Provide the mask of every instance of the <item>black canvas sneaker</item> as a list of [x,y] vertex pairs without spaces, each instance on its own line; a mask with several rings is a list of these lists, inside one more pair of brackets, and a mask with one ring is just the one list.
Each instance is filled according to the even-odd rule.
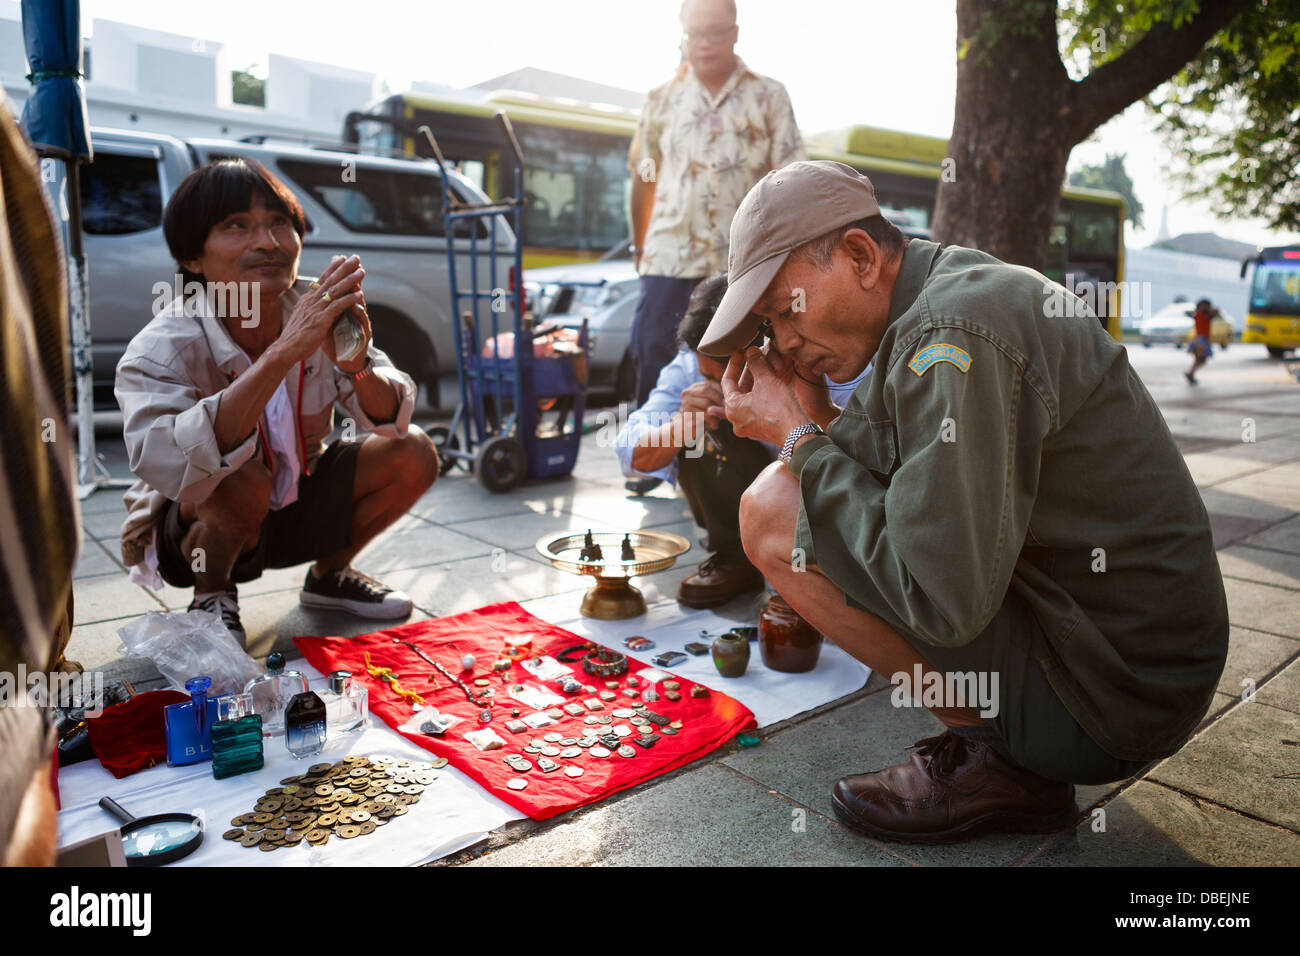
[[389,588],[373,578],[355,569],[348,567],[336,572],[322,574],[317,578],[309,568],[300,596],[300,603],[307,606],[339,609],[367,619],[388,620],[408,617],[412,609],[412,601],[405,593]]

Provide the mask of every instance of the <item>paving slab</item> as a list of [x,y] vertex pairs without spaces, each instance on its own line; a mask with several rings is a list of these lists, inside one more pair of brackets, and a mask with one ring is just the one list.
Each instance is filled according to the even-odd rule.
[[1295,599],[1300,600],[1300,554],[1295,554],[1250,546],[1247,542],[1252,539],[1247,538],[1237,545],[1219,550],[1218,557],[1221,573],[1225,576],[1285,588],[1295,592]]
[[1286,665],[1300,656],[1300,641],[1267,633],[1230,626],[1228,657],[1217,690],[1227,696],[1240,700],[1248,685],[1243,681],[1252,680],[1256,688],[1262,686],[1269,677]]
[[79,556],[72,575],[74,580],[108,574],[124,575],[123,569],[112,553],[91,537],[87,536],[82,542]]
[[1195,452],[1183,456],[1188,468],[1197,485],[1216,486],[1231,479],[1236,479],[1256,473],[1269,466],[1259,461],[1244,457],[1234,457],[1226,453],[1206,452]]
[[472,536],[441,526],[432,524],[416,516],[406,514],[369,544],[355,557],[355,566],[366,568],[367,572],[377,575],[394,570],[426,566],[452,560],[458,560],[492,553],[492,545]]
[[124,574],[89,577],[76,581],[74,589],[74,626],[99,621],[135,617],[151,611],[160,611],[165,609],[160,601],[143,588],[133,585]]
[[499,547],[509,551],[517,551],[535,547],[537,541],[547,535],[567,531],[580,533],[586,530],[599,531],[614,531],[625,530],[615,524],[599,520],[575,516],[567,512],[548,509],[544,512],[523,512],[509,516],[505,519],[491,518],[452,523],[444,526],[459,533],[476,538],[494,547]]
[[1266,530],[1254,535],[1243,543],[1250,546],[1285,552],[1294,555],[1300,555],[1300,514],[1273,525]]
[[715,763],[647,785],[621,798],[617,796],[525,840],[477,858],[472,866],[781,866],[829,865],[846,866],[902,866],[905,862],[879,846],[857,838],[830,821],[745,780]]
[[411,513],[436,523],[445,524],[494,517],[506,520],[513,514],[531,511],[566,510],[576,497],[593,490],[609,491],[608,486],[569,476],[527,484],[510,492],[495,494],[488,491],[472,476],[461,473],[453,473],[439,479],[411,509]]
[[1257,499],[1294,511],[1300,511],[1300,464],[1282,464],[1265,468],[1253,474],[1220,482],[1217,486],[1223,491]]
[[107,509],[90,513],[84,513],[82,517],[82,526],[89,535],[101,539],[117,540],[120,535],[122,525],[126,517],[126,511],[124,507],[113,509]]
[[1224,583],[1228,606],[1230,622],[1236,625],[1300,639],[1300,604],[1294,590],[1226,577]]
[[[1296,661],[1258,688],[1255,698],[1256,702],[1288,711],[1294,714],[1300,714],[1300,661]],[[1294,763],[1300,764],[1300,746],[1297,746]]]
[[[1188,742],[1180,752],[1162,762],[1148,774],[1150,779],[1288,829],[1300,831],[1300,747],[1284,744],[1284,740],[1300,740],[1300,715],[1257,702],[1236,706]],[[1297,773],[1293,779],[1278,776],[1287,773]]]
[[[766,738],[761,745],[725,756],[720,762],[830,819],[835,819],[830,794],[835,781],[842,776],[885,768],[909,759],[908,747],[920,739],[942,733],[943,725],[923,708],[896,708],[891,704],[889,691],[883,691]],[[931,847],[894,844],[891,849],[912,862],[928,865],[1008,865],[1034,849],[1045,838],[1034,835],[998,834],[960,845]]]
[[1260,499],[1227,491],[1219,487],[1200,487],[1200,492],[1207,510],[1212,514],[1223,514],[1262,519],[1266,519],[1270,525],[1284,520],[1295,514],[1294,510]]
[[[1049,843],[1045,850],[1028,862],[1032,866],[1294,866],[1300,864],[1300,835],[1142,780],[1105,805],[1103,818],[1088,816],[1074,830]],[[1093,829],[1104,824],[1104,832]]]
[[[432,616],[453,614],[504,601],[517,601],[570,591],[579,592],[591,585],[576,576],[566,574],[526,555],[501,551],[497,554],[471,558],[386,573],[383,580],[390,586],[405,591],[419,607]],[[581,599],[575,594],[575,607]]]

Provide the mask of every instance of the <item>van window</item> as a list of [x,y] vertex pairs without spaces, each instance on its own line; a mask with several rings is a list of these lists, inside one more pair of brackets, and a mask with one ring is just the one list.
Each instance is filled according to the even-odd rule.
[[[437,176],[421,173],[369,168],[359,164],[345,179],[341,168],[336,164],[297,160],[281,160],[278,164],[282,171],[349,229],[361,233],[439,237],[445,236],[440,182]],[[468,235],[463,224],[457,230],[457,238]],[[484,238],[488,231],[480,223],[479,236]]]
[[93,162],[83,169],[80,187],[82,210],[82,227],[85,233],[96,235],[119,235],[139,232],[161,226],[163,207],[157,160],[151,157],[117,155],[97,148]]

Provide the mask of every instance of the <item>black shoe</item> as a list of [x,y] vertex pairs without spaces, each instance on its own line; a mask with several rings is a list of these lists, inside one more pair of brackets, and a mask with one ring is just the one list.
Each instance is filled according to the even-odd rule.
[[1197,385],[1198,382],[1194,375],[1190,372],[1185,371],[1184,375],[1188,382],[1192,385]]
[[637,496],[643,496],[658,487],[662,482],[660,478],[647,477],[645,478],[637,478],[625,480],[625,489],[633,494]]
[[241,647],[246,647],[246,635],[240,617],[237,590],[233,587],[227,591],[208,594],[201,599],[196,596],[191,602],[187,610],[200,610],[216,615]]
[[368,575],[349,567],[340,571],[323,574],[318,577],[309,569],[300,596],[300,603],[307,606],[339,609],[367,619],[390,620],[410,616],[413,602],[405,593],[389,588]]

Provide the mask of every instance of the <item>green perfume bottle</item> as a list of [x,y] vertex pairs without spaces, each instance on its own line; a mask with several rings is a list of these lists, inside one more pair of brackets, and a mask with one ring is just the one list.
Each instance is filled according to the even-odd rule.
[[218,700],[218,719],[211,726],[212,765],[214,778],[219,779],[261,769],[264,765],[262,729],[262,717],[253,711],[253,700],[250,694],[225,695]]

